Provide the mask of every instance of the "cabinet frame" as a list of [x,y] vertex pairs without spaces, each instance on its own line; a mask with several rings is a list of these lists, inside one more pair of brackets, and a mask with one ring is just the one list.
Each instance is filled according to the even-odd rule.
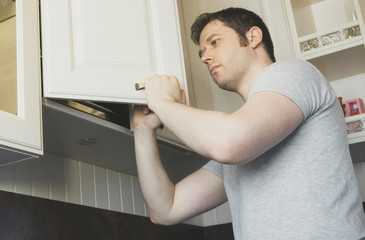
[[[17,69],[17,94],[18,114],[16,115],[0,111],[0,141],[0,148],[4,149],[8,149],[13,152],[23,152],[30,155],[43,155],[42,128],[41,93],[40,42],[39,21],[39,4],[38,0],[21,0],[16,2],[16,13]],[[24,158],[24,156],[18,159]]]

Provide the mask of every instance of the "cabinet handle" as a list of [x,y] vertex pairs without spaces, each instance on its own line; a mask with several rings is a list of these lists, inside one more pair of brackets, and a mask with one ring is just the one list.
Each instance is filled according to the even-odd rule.
[[143,90],[145,88],[145,84],[143,83],[135,83],[135,87],[136,91],[141,90]]

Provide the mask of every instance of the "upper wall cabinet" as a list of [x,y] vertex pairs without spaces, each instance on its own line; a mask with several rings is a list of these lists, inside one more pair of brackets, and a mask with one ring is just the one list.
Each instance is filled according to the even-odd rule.
[[365,0],[284,0],[287,15],[296,56],[309,60],[315,58],[360,45],[364,45],[365,33],[364,19],[365,15]]
[[40,65],[39,19],[38,11],[39,7],[38,0],[26,0],[20,1],[4,0],[0,2],[0,123],[0,164],[3,164],[28,158],[33,155],[43,154],[42,137],[40,76],[41,78]]
[[180,87],[186,91],[189,100],[186,78],[179,23],[178,8],[176,0],[138,0],[130,1],[122,0],[118,1],[112,0],[97,1],[83,0],[41,0],[42,22],[43,83],[45,97],[56,98],[133,103],[145,103],[145,91],[135,91],[135,83],[143,82],[146,77],[156,74],[176,75],[180,81]]

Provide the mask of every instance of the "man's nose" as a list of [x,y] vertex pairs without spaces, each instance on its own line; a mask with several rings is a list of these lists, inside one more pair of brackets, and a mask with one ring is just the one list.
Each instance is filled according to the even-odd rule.
[[200,57],[201,61],[204,63],[208,64],[212,59],[212,57],[209,51],[205,50],[207,51],[204,51]]

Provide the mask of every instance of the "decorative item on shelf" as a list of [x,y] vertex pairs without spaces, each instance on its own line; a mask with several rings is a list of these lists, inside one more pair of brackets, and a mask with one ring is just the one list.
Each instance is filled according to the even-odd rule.
[[350,39],[354,37],[359,36],[361,35],[361,31],[359,25],[355,26],[354,26],[343,30],[343,34],[345,39]]
[[343,111],[344,117],[346,117],[345,104],[343,104],[342,100],[344,99],[342,97],[338,97],[338,100],[341,106]]
[[360,25],[353,25],[349,28],[347,24],[347,28],[341,29],[337,31],[327,34],[321,35],[317,37],[307,40],[300,42],[300,46],[301,52],[305,52],[308,51],[325,46],[338,42],[343,41],[354,38],[354,37],[361,36],[361,30],[359,26]]
[[361,120],[357,120],[357,121],[346,123],[347,131],[348,134],[362,131],[364,130],[363,128],[363,124]]
[[311,40],[305,41],[300,43],[301,50],[302,52],[311,50],[319,47],[319,40],[316,38],[312,39],[309,39]]
[[350,116],[351,116],[363,113],[365,112],[364,104],[362,99],[360,98],[356,98],[351,100],[346,101],[346,105],[347,115]]
[[323,46],[331,44],[342,40],[341,34],[342,35],[340,31],[338,31],[336,32],[322,36],[321,37],[321,42]]

